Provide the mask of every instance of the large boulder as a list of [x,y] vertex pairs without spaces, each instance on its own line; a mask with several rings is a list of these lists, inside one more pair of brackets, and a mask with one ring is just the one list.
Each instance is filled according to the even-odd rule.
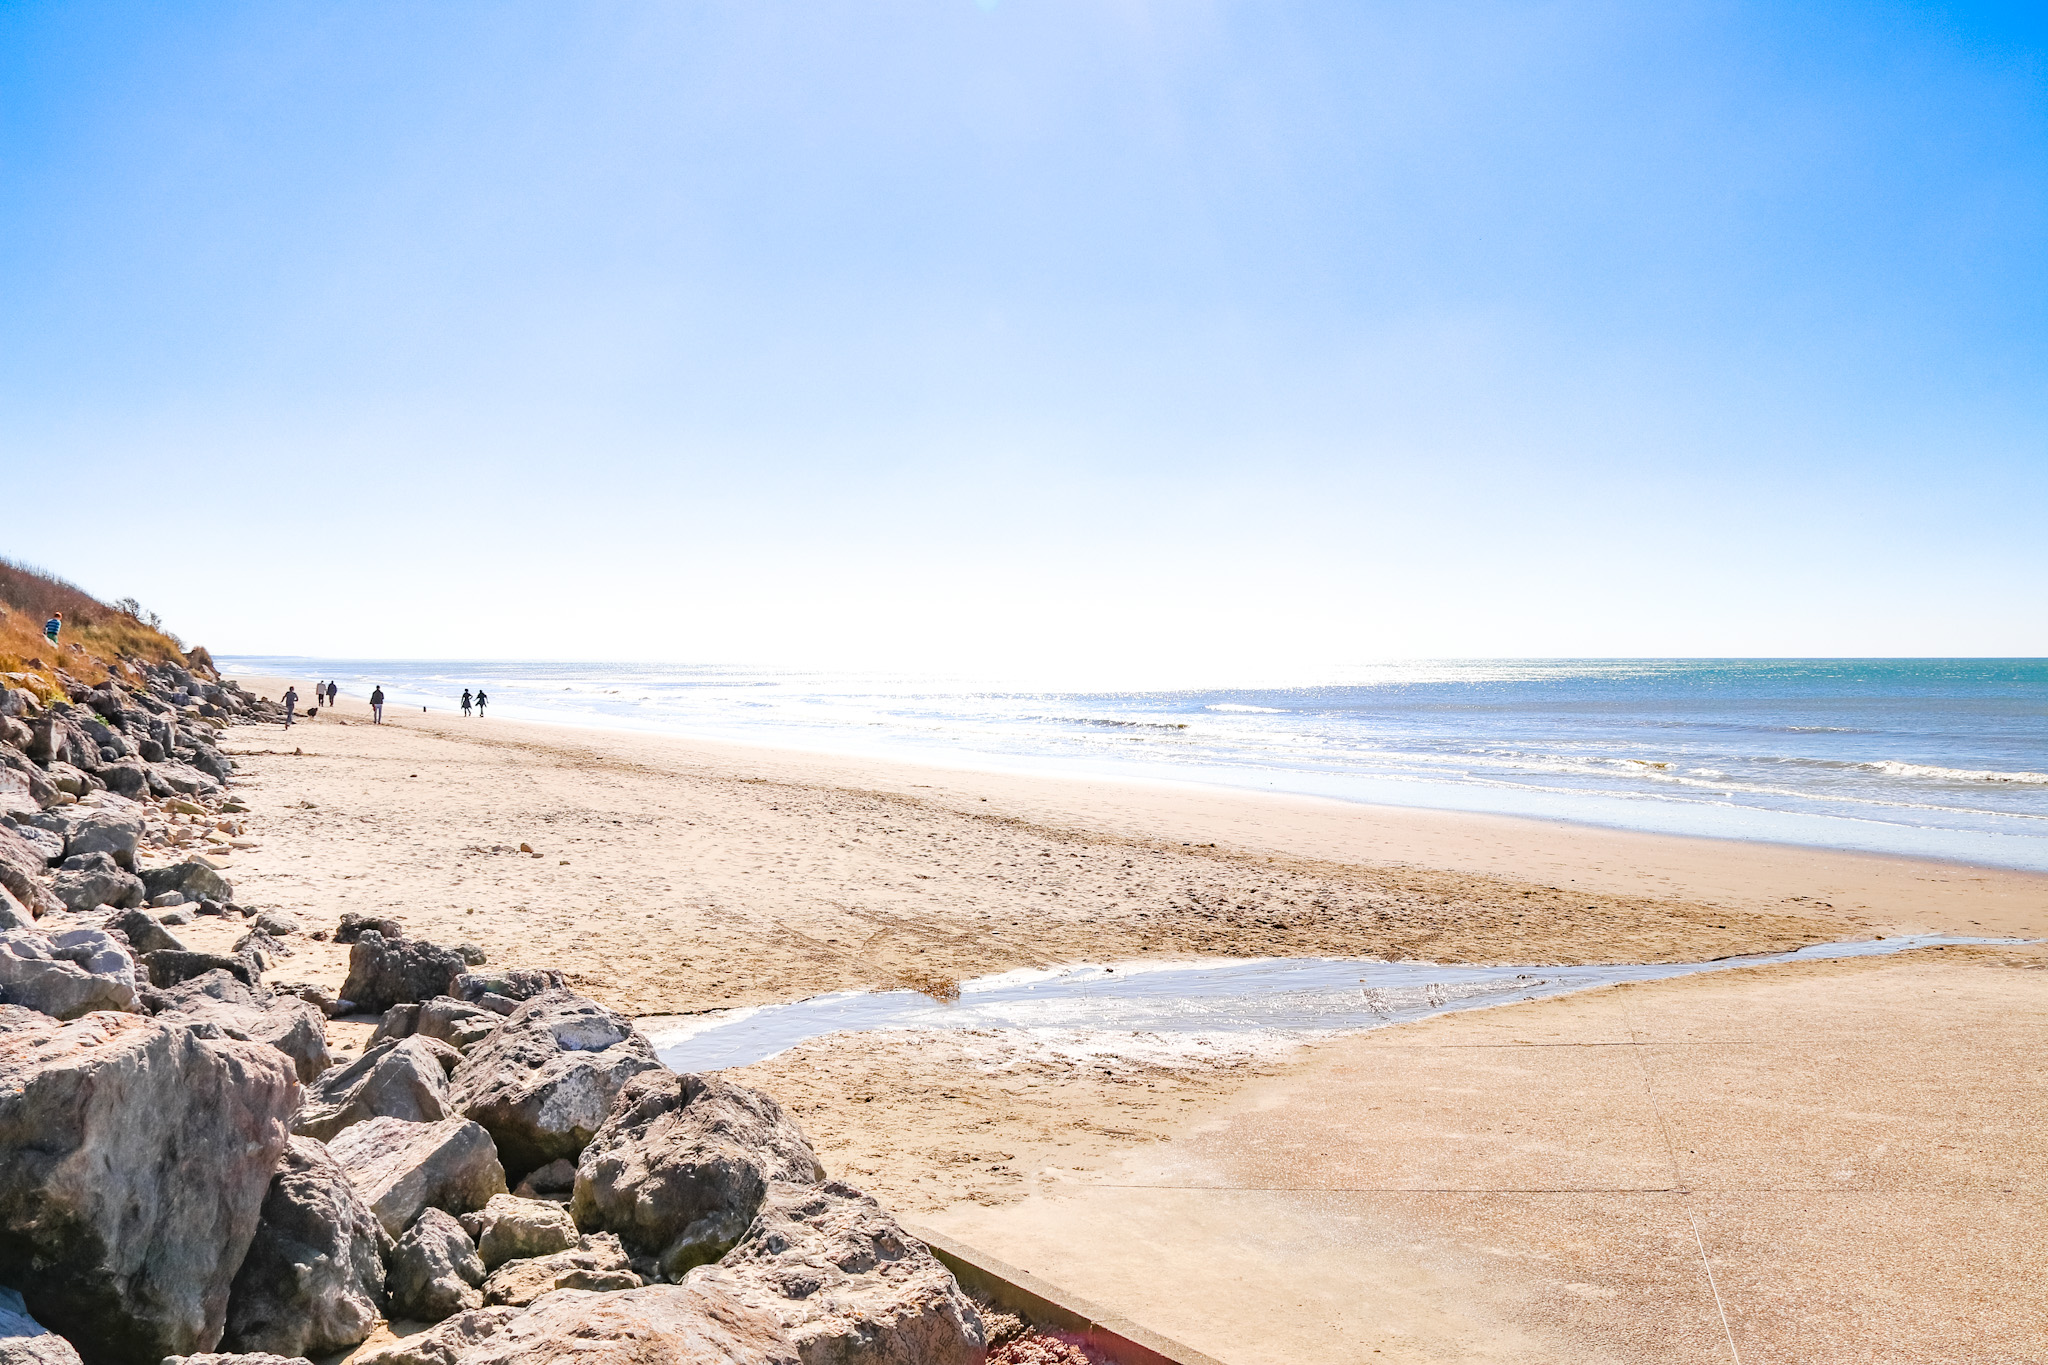
[[312,1082],[334,1064],[325,1037],[324,1013],[302,998],[249,986],[227,970],[213,969],[163,989],[145,988],[142,1005],[156,1016],[215,1023],[225,1036],[265,1044],[290,1057],[301,1082]]
[[981,1365],[987,1348],[983,1323],[951,1273],[871,1198],[850,1185],[835,1181],[815,1186],[778,1185],[772,1188],[747,1236],[717,1265],[693,1269],[685,1283],[722,1293],[777,1320],[807,1365]]
[[559,1203],[509,1195],[494,1196],[482,1209],[462,1217],[464,1226],[476,1240],[479,1254],[487,1272],[511,1260],[543,1256],[578,1246],[579,1235],[574,1221]]
[[394,1238],[402,1234],[425,1207],[435,1207],[457,1215],[482,1208],[493,1195],[507,1193],[504,1171],[488,1133],[475,1123],[458,1117],[427,1124],[382,1116],[346,1127],[329,1144],[329,1152],[341,1163],[379,1221]]
[[363,1201],[344,1170],[317,1140],[292,1138],[271,1181],[254,1239],[232,1285],[222,1344],[231,1351],[316,1356],[353,1346],[367,1337],[382,1315],[385,1279],[384,1256],[392,1241]]
[[22,1296],[14,1290],[0,1287],[0,1365],[81,1365],[80,1356],[68,1341],[45,1328],[29,1314]]
[[46,855],[11,826],[0,824],[0,884],[18,901],[36,915],[61,911],[66,907],[41,880],[47,863]]
[[212,952],[164,949],[145,953],[140,960],[152,986],[159,989],[168,989],[215,971],[225,972],[247,986],[254,987],[260,984],[259,974],[247,959]]
[[439,1209],[424,1210],[397,1243],[389,1262],[387,1285],[391,1318],[435,1322],[483,1305],[479,1288],[487,1272],[469,1235],[454,1217]]
[[[799,1365],[800,1356],[769,1315],[690,1285],[660,1285],[614,1293],[559,1290],[463,1347],[460,1365],[727,1365]],[[410,1360],[359,1361],[356,1365],[452,1365],[452,1360],[431,1358],[423,1353]]]
[[577,1167],[572,1208],[580,1228],[615,1232],[634,1254],[655,1257],[664,1277],[678,1279],[691,1268],[719,1259],[747,1232],[772,1182],[817,1184],[825,1173],[804,1134],[769,1096],[711,1075],[680,1075],[656,1069],[632,1077],[583,1154]]
[[458,950],[422,940],[402,938],[388,939],[374,929],[362,931],[351,946],[349,972],[340,994],[365,1012],[382,1013],[395,1004],[428,1000],[448,992],[455,977],[462,973],[464,964]]
[[502,1022],[502,1017],[493,1011],[443,995],[420,1004],[413,1028],[417,1034],[444,1042],[461,1053],[466,1053],[472,1046],[490,1036]]
[[188,945],[176,937],[154,916],[145,909],[133,907],[108,921],[109,928],[118,930],[126,939],[135,953],[146,953],[160,950],[189,951]]
[[70,828],[64,850],[67,857],[98,853],[108,854],[118,866],[129,871],[135,870],[137,846],[144,833],[145,825],[142,816],[132,811],[101,809],[90,813]]
[[473,1046],[451,1078],[451,1100],[457,1110],[490,1130],[506,1168],[516,1178],[557,1158],[577,1158],[607,1117],[614,1099],[632,1076],[661,1068],[650,1043],[624,1017],[570,991],[546,991],[520,1005],[489,1037]]
[[[58,937],[85,940],[67,949],[34,930],[0,931],[0,1001],[29,1009],[59,1020],[70,1020],[95,1011],[134,1012],[137,1008],[137,991],[133,965],[108,935],[92,930],[72,930]],[[93,970],[94,963],[104,963],[112,969],[102,972]],[[105,940],[104,951],[95,941]]]
[[270,1353],[259,1352],[243,1353],[206,1352],[180,1356],[166,1357],[160,1365],[313,1365],[305,1357],[286,1357]]
[[[453,1049],[431,1039],[414,1037],[377,1044],[351,1064],[327,1072],[308,1086],[293,1128],[296,1134],[327,1141],[350,1125],[379,1116],[422,1122],[435,1122],[451,1115],[447,1099],[447,1074],[461,1059]],[[313,1010],[303,1001],[296,1002],[302,1009]]]
[[204,1039],[188,1028],[135,1015],[96,1013],[66,1024],[12,1006],[0,1006],[0,1282],[21,1290],[34,1317],[73,1342],[88,1365],[141,1365],[215,1346],[224,1322],[231,1283],[251,1243],[274,1168],[285,1145],[299,1086],[286,1059],[269,1048],[226,1039]]
[[[510,1306],[462,1310],[429,1330],[412,1334],[352,1356],[350,1365],[454,1365],[462,1355],[482,1341],[494,1336],[524,1311]],[[680,1362],[665,1362],[665,1365],[684,1365]]]
[[67,856],[51,887],[52,891],[68,910],[82,912],[108,906],[123,908],[142,905],[147,896],[143,880],[124,870],[107,853],[88,853]]
[[150,899],[171,892],[183,893],[189,903],[208,899],[227,904],[233,900],[232,885],[213,863],[202,857],[192,857],[183,862],[161,868],[145,869],[140,874]]
[[617,1291],[638,1288],[644,1282],[631,1268],[630,1260],[617,1238],[603,1233],[581,1239],[580,1244],[545,1256],[508,1261],[490,1274],[481,1285],[486,1304],[526,1306],[557,1290]]
[[0,885],[0,931],[19,929],[32,929],[36,921],[34,915],[4,887]]
[[489,972],[464,972],[456,978],[450,994],[468,1003],[480,1004],[500,1014],[509,1014],[519,1003],[548,991],[567,989],[567,982],[562,972],[554,969],[502,969]]

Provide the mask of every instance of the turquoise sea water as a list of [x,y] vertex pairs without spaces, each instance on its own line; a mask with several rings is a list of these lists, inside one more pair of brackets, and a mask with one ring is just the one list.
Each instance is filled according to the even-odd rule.
[[1342,669],[1302,685],[1124,690],[1043,689],[965,679],[715,666],[239,657],[222,663],[233,672],[334,680],[356,698],[381,683],[395,707],[450,709],[464,686],[488,689],[495,717],[650,731],[978,768],[1199,782],[1386,804],[1522,815],[1660,832],[1766,840],[2048,871],[2048,660],[1684,660],[1426,661]]

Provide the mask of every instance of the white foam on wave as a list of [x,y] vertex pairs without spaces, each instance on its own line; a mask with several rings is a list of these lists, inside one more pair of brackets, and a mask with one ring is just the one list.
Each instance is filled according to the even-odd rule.
[[1890,775],[1969,783],[1994,783],[2024,785],[2048,785],[2048,773],[2024,771],[2012,772],[1993,770],[1968,770],[1891,761],[1878,761],[1855,765],[1861,769]]
[[1204,709],[1214,712],[1234,713],[1289,714],[1286,709],[1247,704],[1227,703],[1208,704]]

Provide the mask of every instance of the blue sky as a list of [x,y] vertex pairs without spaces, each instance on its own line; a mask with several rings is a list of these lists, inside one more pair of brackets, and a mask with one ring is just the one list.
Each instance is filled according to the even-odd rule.
[[34,516],[9,516],[7,549],[109,595],[132,593],[217,650],[352,655],[602,657],[1202,670],[1422,655],[2048,653],[2048,31],[2020,7],[894,0],[303,6],[12,4],[0,10],[0,466]]

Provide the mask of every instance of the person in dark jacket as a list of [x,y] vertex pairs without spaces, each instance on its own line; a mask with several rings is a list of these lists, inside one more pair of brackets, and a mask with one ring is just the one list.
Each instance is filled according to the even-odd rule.
[[475,694],[474,701],[478,718],[482,718],[488,698],[485,692],[480,687]]
[[369,699],[373,714],[373,724],[382,724],[385,695],[382,688],[378,686],[373,691]]
[[460,704],[463,715],[468,718],[471,714],[472,702],[472,692],[466,688],[461,695]]

